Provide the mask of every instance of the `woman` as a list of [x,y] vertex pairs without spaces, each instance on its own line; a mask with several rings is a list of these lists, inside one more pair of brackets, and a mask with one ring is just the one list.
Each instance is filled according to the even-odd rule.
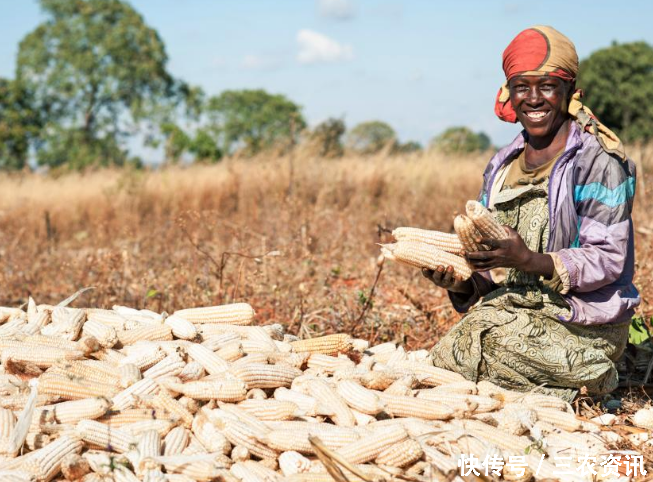
[[[447,289],[456,310],[466,312],[475,305],[431,351],[433,364],[460,373],[472,381],[488,380],[506,388],[522,391],[535,389],[571,401],[582,386],[590,396],[606,393],[617,387],[618,376],[614,363],[624,350],[627,341],[629,321],[641,299],[632,282],[634,267],[634,250],[631,214],[635,184],[635,165],[627,159],[619,139],[593,116],[590,110],[581,103],[581,93],[574,89],[579,60],[572,42],[551,27],[536,26],[520,33],[503,52],[503,66],[507,78],[496,99],[495,112],[503,121],[520,122],[525,130],[508,146],[496,153],[486,169],[479,201],[492,210],[509,235],[502,241],[482,240],[492,250],[468,253],[468,260],[477,272],[468,281],[455,280],[451,267],[422,273],[437,285]],[[489,269],[506,268],[505,281],[494,283]]]

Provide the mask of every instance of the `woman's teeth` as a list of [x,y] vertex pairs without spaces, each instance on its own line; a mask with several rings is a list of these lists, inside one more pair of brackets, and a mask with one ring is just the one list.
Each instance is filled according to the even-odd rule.
[[543,117],[547,114],[547,112],[543,112],[537,111],[535,112],[527,112],[526,115],[527,116],[530,118],[535,119],[539,119]]

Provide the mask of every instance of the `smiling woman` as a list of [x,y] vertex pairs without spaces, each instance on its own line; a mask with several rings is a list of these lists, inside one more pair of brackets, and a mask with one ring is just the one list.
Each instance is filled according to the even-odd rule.
[[[641,299],[633,284],[634,251],[631,215],[636,172],[617,136],[599,122],[581,102],[581,93],[574,90],[579,61],[571,41],[553,28],[540,26],[521,31],[504,52],[502,61],[507,80],[497,96],[495,111],[501,120],[521,123],[524,130],[511,144],[497,153],[487,166],[479,202],[492,209],[508,234],[505,240],[480,240],[492,249],[466,254],[475,272],[468,281],[454,280],[450,269],[424,272],[434,283],[447,289],[458,312],[470,312],[431,350],[433,364],[458,372],[474,381],[489,380],[507,388],[524,391],[538,389],[571,401],[582,387],[591,395],[605,394],[617,387],[618,377],[614,363],[626,346],[629,321]],[[494,268],[505,268],[505,278],[501,282],[490,274]]]

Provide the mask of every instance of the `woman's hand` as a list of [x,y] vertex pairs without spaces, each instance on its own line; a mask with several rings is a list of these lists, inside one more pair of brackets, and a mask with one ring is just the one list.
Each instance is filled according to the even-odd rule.
[[454,274],[454,270],[452,266],[446,267],[441,266],[434,270],[422,268],[422,272],[423,276],[432,281],[437,286],[456,293],[464,293],[469,294],[473,293],[473,286],[469,280],[462,280]]
[[480,242],[492,249],[488,251],[468,252],[466,258],[475,271],[485,271],[496,268],[513,268],[523,272],[538,274],[550,279],[554,270],[553,260],[550,255],[533,252],[529,249],[519,234],[511,227],[503,226],[509,236],[505,239],[501,240],[483,238]]

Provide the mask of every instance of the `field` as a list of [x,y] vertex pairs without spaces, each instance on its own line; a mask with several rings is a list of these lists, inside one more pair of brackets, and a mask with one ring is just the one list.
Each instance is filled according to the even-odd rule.
[[[75,302],[77,306],[110,307],[115,304],[170,312],[185,307],[246,301],[253,305],[260,321],[282,323],[303,336],[325,332],[348,331],[375,343],[394,339],[410,348],[428,348],[460,317],[452,309],[445,293],[427,282],[418,270],[388,262],[381,268],[377,267],[378,243],[391,241],[390,230],[398,226],[414,226],[450,231],[454,215],[464,209],[464,201],[476,197],[487,155],[451,159],[431,153],[400,157],[318,159],[299,149],[290,156],[231,159],[218,164],[168,168],[155,171],[106,170],[55,177],[32,174],[4,175],[0,180],[0,305],[19,306],[31,296],[39,303],[56,303],[83,287],[94,287]],[[653,147],[632,149],[629,154],[639,162],[638,190],[634,213],[638,264],[636,283],[644,299],[640,314],[652,315],[651,294],[653,220],[649,171],[653,173]]]

